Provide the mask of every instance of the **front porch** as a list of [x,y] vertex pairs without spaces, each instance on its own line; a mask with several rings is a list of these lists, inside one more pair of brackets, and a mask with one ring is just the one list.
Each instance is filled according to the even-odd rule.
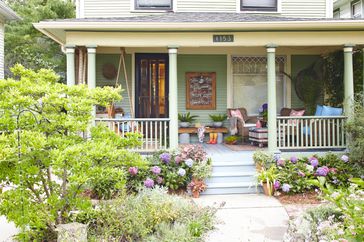
[[[129,132],[139,132],[142,136],[142,144],[137,151],[152,152],[164,149],[174,149],[178,147],[178,113],[190,112],[198,117],[194,126],[212,126],[209,114],[223,114],[232,108],[246,108],[250,116],[259,117],[258,108],[264,103],[268,103],[268,118],[267,122],[268,132],[267,149],[273,153],[291,151],[338,151],[346,149],[345,122],[352,112],[353,88],[353,67],[352,58],[354,46],[346,43],[352,42],[363,45],[360,31],[353,31],[344,36],[340,27],[327,33],[308,31],[304,33],[280,32],[270,32],[270,41],[266,43],[261,32],[234,32],[230,34],[235,37],[233,42],[211,42],[210,37],[214,36],[213,32],[195,33],[155,33],[138,33],[118,32],[114,33],[66,31],[67,75],[67,84],[87,83],[88,87],[122,85],[124,99],[116,105],[123,111],[116,114],[115,118],[109,118],[105,112],[99,109],[94,113],[96,123],[105,123],[117,133],[123,136]],[[345,92],[342,112],[338,115],[315,115],[298,96],[293,78],[310,66],[324,55],[339,50],[344,52],[344,66],[345,74],[343,80]],[[187,90],[188,76],[192,73],[200,73],[201,77],[209,74],[216,77],[216,82],[212,88],[215,96],[205,105],[194,107],[191,103],[193,93]],[[304,107],[307,111],[304,117],[279,115],[282,108],[296,109]],[[79,73],[80,49],[83,49],[83,58],[87,57],[83,64],[83,72]],[[316,99],[316,104],[324,104],[325,93]],[[109,76],[104,69],[111,66],[113,75]],[[197,138],[194,134],[191,143],[197,143]],[[228,122],[224,122],[224,127],[231,129]],[[318,75],[315,80],[318,84],[321,80]]]

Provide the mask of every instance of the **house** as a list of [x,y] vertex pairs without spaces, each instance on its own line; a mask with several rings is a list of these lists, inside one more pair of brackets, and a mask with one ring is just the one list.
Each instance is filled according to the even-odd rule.
[[3,79],[4,77],[4,40],[5,26],[5,22],[7,21],[16,20],[20,20],[20,19],[13,10],[8,7],[3,1],[0,1],[0,79]]
[[[343,19],[333,19],[333,0],[267,0],[263,1],[243,0],[158,0],[154,1],[142,0],[77,0],[77,18],[48,20],[33,24],[37,29],[60,44],[64,49],[67,56],[67,84],[87,83],[90,88],[118,83],[125,89],[123,102],[119,104],[128,119],[97,119],[97,121],[108,122],[110,127],[123,134],[130,131],[141,132],[144,136],[142,149],[153,150],[167,147],[174,148],[178,146],[178,113],[190,112],[199,116],[197,123],[210,124],[209,115],[225,113],[228,108],[244,107],[250,115],[258,115],[258,109],[264,103],[268,103],[268,149],[272,152],[292,150],[322,149],[327,150],[345,149],[346,143],[344,129],[346,118],[352,114],[353,91],[353,72],[352,51],[364,45],[364,20],[355,16]],[[297,83],[291,79],[312,65],[323,55],[338,50],[344,51],[344,81],[345,90],[344,114],[314,116],[279,116],[282,107],[299,108],[304,106],[297,93]],[[101,118],[103,110],[96,110],[95,117]],[[316,82],[321,81],[317,75]]]
[[364,8],[362,0],[335,0],[334,3],[334,10],[333,17],[336,18],[362,18],[363,16],[363,8]]

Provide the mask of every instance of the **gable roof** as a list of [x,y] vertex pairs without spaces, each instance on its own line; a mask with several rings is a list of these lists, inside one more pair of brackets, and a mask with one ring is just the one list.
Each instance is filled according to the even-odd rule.
[[2,16],[6,19],[4,20],[20,20],[21,18],[10,8],[2,1],[0,1],[0,16]]

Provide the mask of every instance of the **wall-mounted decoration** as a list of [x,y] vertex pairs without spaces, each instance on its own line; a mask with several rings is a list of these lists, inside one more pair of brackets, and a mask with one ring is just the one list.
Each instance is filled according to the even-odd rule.
[[110,63],[107,63],[103,65],[102,69],[102,73],[105,78],[109,80],[115,79],[117,75],[117,70],[114,64]]
[[186,72],[186,109],[199,110],[211,110],[216,109],[216,72]]

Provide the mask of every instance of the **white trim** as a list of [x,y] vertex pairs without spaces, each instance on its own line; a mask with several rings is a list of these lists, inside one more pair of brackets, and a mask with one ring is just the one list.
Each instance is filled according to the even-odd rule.
[[227,108],[233,108],[233,86],[232,69],[232,56],[231,54],[227,54]]
[[268,53],[275,53],[276,51],[276,47],[268,47],[266,48],[267,52]]
[[79,17],[80,18],[85,18],[85,0],[79,0],[80,2]]
[[[292,84],[293,84],[291,79],[286,77],[285,76],[286,89],[287,87],[286,94],[286,101],[285,105],[288,107],[292,107]],[[292,74],[292,56],[291,54],[287,54],[286,57],[286,73],[291,76]]]
[[172,12],[170,11],[176,12],[177,8],[176,9],[177,1],[178,0],[172,0],[172,8],[171,10],[167,10],[149,9],[135,9],[135,1],[137,0],[130,0],[130,12],[133,13],[161,13]]
[[333,18],[334,9],[333,4],[333,0],[326,0],[326,18]]
[[168,53],[171,54],[177,54],[178,50],[178,48],[176,47],[168,47]]
[[132,73],[131,72],[132,80],[132,97],[131,99],[132,105],[131,105],[134,110],[131,110],[134,115],[133,119],[134,117],[135,119],[135,97],[136,95],[135,90],[136,92],[135,84],[136,80],[135,73],[135,52],[132,52],[131,55],[131,63],[132,61],[131,65]]

